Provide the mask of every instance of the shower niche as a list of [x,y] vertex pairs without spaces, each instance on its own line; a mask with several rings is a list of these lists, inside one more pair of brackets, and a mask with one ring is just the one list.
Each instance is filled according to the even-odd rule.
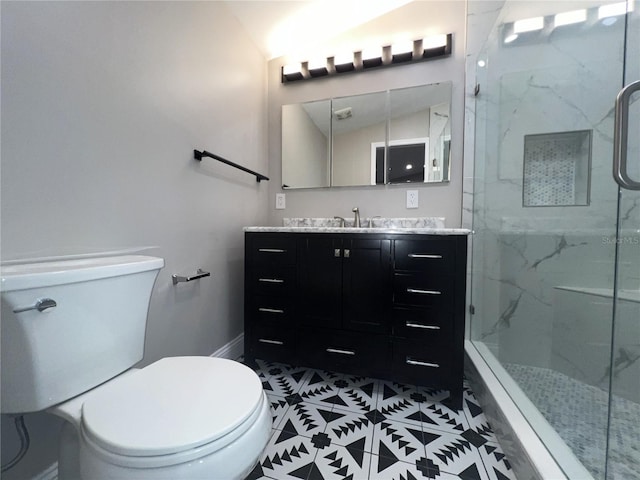
[[555,206],[584,206],[589,204],[591,149],[592,130],[575,131],[525,135],[524,140],[523,197],[523,206],[528,207]]

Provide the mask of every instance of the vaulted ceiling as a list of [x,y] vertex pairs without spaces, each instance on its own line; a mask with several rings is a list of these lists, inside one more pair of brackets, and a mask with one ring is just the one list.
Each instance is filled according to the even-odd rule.
[[226,0],[227,4],[268,60],[284,55],[291,55],[299,51],[309,50],[328,41],[336,36],[412,2],[412,0]]

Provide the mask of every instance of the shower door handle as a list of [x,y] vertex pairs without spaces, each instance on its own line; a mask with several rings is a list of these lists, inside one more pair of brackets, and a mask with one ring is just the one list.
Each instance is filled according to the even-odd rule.
[[640,91],[640,80],[629,84],[621,90],[617,96],[615,104],[614,143],[613,175],[616,182],[623,188],[633,190],[640,190],[640,182],[630,178],[627,171],[628,122],[630,98],[635,92]]

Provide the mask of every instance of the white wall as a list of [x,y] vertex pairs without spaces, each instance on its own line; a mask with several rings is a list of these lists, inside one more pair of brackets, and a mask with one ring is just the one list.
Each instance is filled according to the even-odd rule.
[[[425,1],[413,2],[378,19],[367,23],[334,40],[332,44],[338,49],[342,41],[346,44],[354,38],[382,37],[387,34],[404,32],[406,26],[421,18],[426,33],[453,33],[453,53],[449,58],[381,69],[374,71],[340,75],[335,77],[282,84],[280,80],[280,68],[290,60],[284,57],[270,61],[268,69],[269,101],[269,140],[270,176],[273,180],[269,186],[269,225],[282,225],[282,217],[330,217],[336,215],[350,217],[352,207],[359,206],[363,218],[373,215],[393,217],[444,216],[448,227],[460,227],[461,219],[463,122],[464,106],[465,1]],[[406,210],[406,186],[339,187],[297,190],[286,190],[287,201],[285,210],[275,210],[275,193],[281,192],[281,105],[393,89],[447,81],[452,81],[452,182],[445,184],[420,185],[412,184],[411,189],[419,188],[420,209]]]
[[342,133],[334,133],[333,138],[333,184],[337,186],[352,185],[366,185],[371,183],[372,143],[380,142],[384,144],[386,136],[386,123],[383,122]]
[[289,138],[289,142],[283,145],[283,157],[289,159],[286,165],[291,168],[282,175],[286,178],[286,183],[303,187],[310,185],[328,184],[330,176],[329,166],[330,162],[328,153],[329,147],[329,140],[313,121],[304,108],[299,104],[292,104],[283,109],[283,121],[292,133]]
[[[268,184],[213,160],[193,161],[193,149],[206,149],[263,173],[268,170],[266,123],[266,61],[222,2],[2,2],[2,149],[1,224],[2,260],[135,249],[167,260],[155,286],[150,307],[144,364],[172,355],[208,355],[243,331],[243,226],[265,223]],[[191,284],[171,285],[170,274],[191,274],[199,267],[212,272],[212,277]],[[13,455],[12,430],[3,428],[4,462]],[[32,457],[21,462],[32,473],[42,466]],[[42,425],[36,420],[33,426],[36,444]],[[28,472],[14,471],[15,478],[28,478]]]

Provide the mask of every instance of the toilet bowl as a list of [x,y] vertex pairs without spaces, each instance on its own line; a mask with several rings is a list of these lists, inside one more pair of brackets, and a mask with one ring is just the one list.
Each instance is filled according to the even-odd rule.
[[[229,360],[207,357],[174,357],[160,360],[143,369],[116,378],[78,398],[47,410],[64,418],[77,428],[77,459],[72,453],[60,460],[60,472],[78,472],[82,479],[124,478],[129,479],[240,479],[245,477],[255,465],[271,433],[271,417],[268,403],[259,379],[247,366]],[[66,446],[61,446],[62,451],[74,451]]]
[[142,357],[148,304],[155,278],[164,261],[156,257],[125,256],[14,265],[2,269],[2,390],[1,413],[24,413],[44,410],[67,420],[61,436],[58,478],[62,480],[145,479],[231,480],[245,478],[254,467],[267,444],[271,430],[270,408],[260,380],[254,371],[240,363],[220,358],[194,356],[164,358],[141,369],[132,368]]

